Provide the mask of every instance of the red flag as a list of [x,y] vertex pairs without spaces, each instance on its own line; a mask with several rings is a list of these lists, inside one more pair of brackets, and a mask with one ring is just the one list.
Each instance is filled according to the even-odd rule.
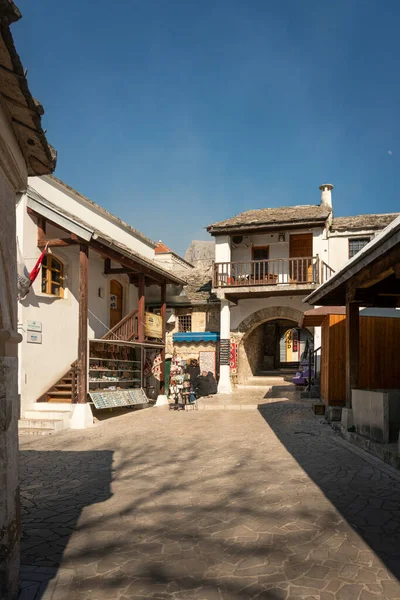
[[41,266],[47,251],[48,244],[46,244],[46,246],[37,261],[34,267],[31,272],[30,271],[29,277],[31,284],[29,285],[32,285],[39,273],[41,269]]

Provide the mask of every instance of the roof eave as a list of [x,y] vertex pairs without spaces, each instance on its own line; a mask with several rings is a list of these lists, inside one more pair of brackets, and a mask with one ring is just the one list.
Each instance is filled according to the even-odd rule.
[[254,225],[255,224],[249,224],[215,227],[210,225],[206,230],[212,235],[241,232],[250,232],[260,230],[274,230],[286,228],[287,229],[293,229],[310,226],[325,225],[327,217],[295,221],[285,221],[273,223],[266,223]]

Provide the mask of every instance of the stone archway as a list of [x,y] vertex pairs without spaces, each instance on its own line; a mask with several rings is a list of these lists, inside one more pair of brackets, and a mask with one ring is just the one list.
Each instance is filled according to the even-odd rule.
[[252,336],[251,341],[249,338],[258,327],[267,321],[280,320],[284,320],[293,324],[291,326],[300,325],[303,315],[302,311],[286,306],[274,306],[263,308],[246,317],[232,333],[238,346],[238,381],[243,382],[254,374],[248,356],[249,348],[255,350],[258,342]]

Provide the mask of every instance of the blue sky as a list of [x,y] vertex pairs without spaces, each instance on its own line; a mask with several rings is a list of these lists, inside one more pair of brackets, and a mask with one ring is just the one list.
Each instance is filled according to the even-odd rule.
[[11,28],[33,92],[45,107],[44,125],[49,140],[58,150],[57,176],[155,240],[160,239],[181,254],[193,239],[210,239],[204,226],[252,208],[319,202],[319,184],[333,182],[335,215],[400,211],[397,187],[400,151],[400,4],[399,0],[134,0],[71,0],[67,2],[51,0],[18,0],[24,18]]

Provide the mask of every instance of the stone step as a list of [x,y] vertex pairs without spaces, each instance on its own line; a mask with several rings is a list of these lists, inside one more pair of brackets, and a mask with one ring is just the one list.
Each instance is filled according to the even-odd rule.
[[25,410],[24,413],[23,418],[29,420],[33,419],[35,421],[39,419],[42,420],[63,420],[63,428],[67,428],[70,426],[71,410],[46,410],[48,411],[40,410]]
[[37,417],[37,413],[46,412],[50,412],[48,411],[59,413],[71,413],[70,403],[68,401],[64,402],[64,407],[60,401],[57,401],[57,404],[49,406],[49,402],[35,402],[31,410],[35,412],[35,417]]
[[49,419],[40,417],[38,418],[24,418],[20,419],[18,423],[18,427],[22,429],[48,429],[56,431],[62,430],[64,426],[64,421],[61,419]]
[[18,432],[20,436],[36,436],[51,435],[55,433],[55,431],[50,429],[28,428],[19,427]]

